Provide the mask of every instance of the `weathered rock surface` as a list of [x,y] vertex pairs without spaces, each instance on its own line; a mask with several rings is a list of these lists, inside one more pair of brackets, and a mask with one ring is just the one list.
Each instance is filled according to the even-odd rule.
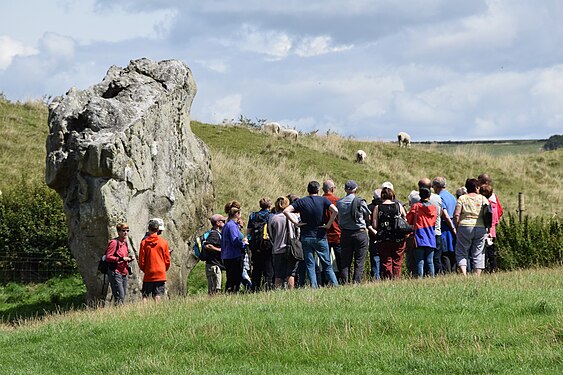
[[[173,249],[172,264],[167,276],[167,290],[170,295],[181,295],[185,293],[188,273],[196,262],[188,245],[194,234],[202,225],[206,225],[214,199],[210,157],[207,146],[190,131],[190,108],[197,89],[190,70],[184,63],[174,60],[156,62],[146,59],[134,60],[125,68],[111,67],[102,82],[84,91],[72,89],[64,96],[56,98],[50,106],[49,121],[50,134],[47,139],[46,183],[63,197],[67,219],[70,247],[86,285],[89,303],[111,296],[101,274],[97,270],[97,262],[106,249],[108,240],[116,236],[115,225],[121,221],[127,222],[131,228],[129,248],[137,254],[150,217],[161,217],[165,223],[164,237]],[[129,284],[127,300],[139,299],[143,275],[135,262]]]

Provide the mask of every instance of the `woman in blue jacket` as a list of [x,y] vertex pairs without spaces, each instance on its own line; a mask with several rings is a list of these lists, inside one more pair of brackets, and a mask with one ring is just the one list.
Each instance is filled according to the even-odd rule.
[[226,271],[226,293],[235,293],[239,291],[242,278],[243,266],[242,262],[248,241],[241,231],[239,224],[241,216],[241,206],[239,201],[230,201],[225,206],[225,212],[228,216],[227,222],[224,226],[222,231],[221,248],[221,255]]

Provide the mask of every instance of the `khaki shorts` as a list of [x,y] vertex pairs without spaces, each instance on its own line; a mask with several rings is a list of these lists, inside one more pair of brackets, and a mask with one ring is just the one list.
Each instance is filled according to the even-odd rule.
[[221,290],[222,278],[222,274],[220,266],[210,264],[206,264],[206,275],[208,282],[208,293],[213,294]]

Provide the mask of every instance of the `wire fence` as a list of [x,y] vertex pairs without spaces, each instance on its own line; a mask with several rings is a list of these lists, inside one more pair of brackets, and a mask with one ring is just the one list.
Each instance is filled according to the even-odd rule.
[[16,282],[23,283],[37,283],[46,281],[53,277],[72,274],[78,271],[74,260],[69,263],[69,259],[57,259],[46,257],[18,257],[17,259],[0,256],[0,283]]

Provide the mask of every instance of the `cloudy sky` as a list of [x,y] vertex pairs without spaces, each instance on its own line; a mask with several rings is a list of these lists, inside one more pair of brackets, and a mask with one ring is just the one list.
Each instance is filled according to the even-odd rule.
[[192,119],[215,123],[243,115],[253,120],[265,119],[304,131],[333,131],[360,139],[394,139],[398,131],[408,131],[415,140],[518,139],[541,138],[563,133],[563,2],[559,0],[284,0],[52,0],[2,0],[0,5],[0,92],[13,101],[62,95],[72,86],[83,89],[101,81],[110,65],[126,66],[130,60],[145,57],[155,60],[180,59],[191,68],[199,89],[192,107]]

